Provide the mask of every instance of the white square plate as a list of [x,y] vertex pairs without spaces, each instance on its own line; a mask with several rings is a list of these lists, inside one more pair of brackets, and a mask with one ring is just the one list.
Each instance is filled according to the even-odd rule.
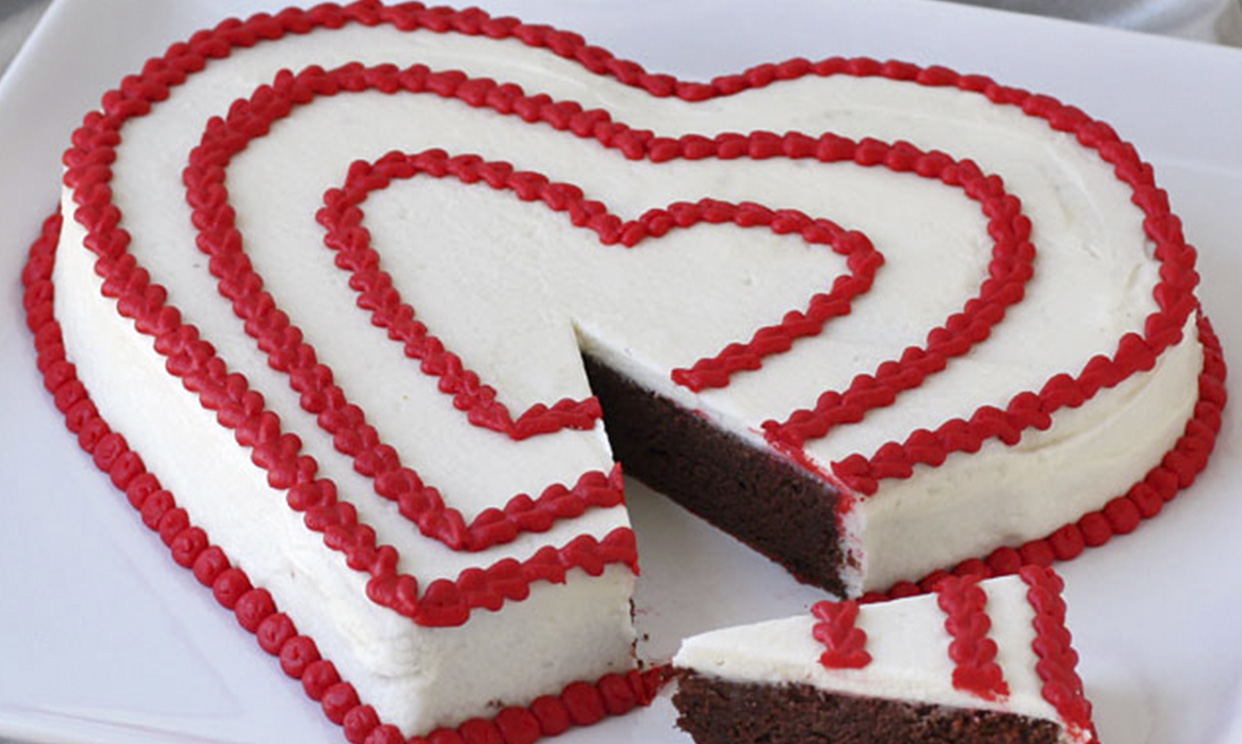
[[[27,248],[58,199],[58,160],[75,125],[105,90],[172,42],[227,15],[280,7],[282,0],[58,0],[0,85],[0,481],[0,737],[68,742],[342,742],[342,735],[194,580],[171,562],[165,549],[79,449],[41,387],[21,306],[20,273]],[[1242,273],[1242,134],[1242,51],[917,0],[790,0],[778,4],[715,0],[710,14],[695,0],[601,0],[575,2],[483,2],[484,7],[575,30],[622,57],[693,80],[795,56],[863,55],[941,64],[1054,95],[1112,123],[1152,161],[1201,256],[1202,295],[1235,369],[1242,368],[1242,296],[1231,285]],[[1229,409],[1214,461],[1199,482],[1138,532],[1062,566],[1083,675],[1105,743],[1224,744],[1242,741],[1242,559],[1242,448],[1235,406]],[[629,491],[645,569],[637,608],[647,656],[668,655],[683,634],[716,626],[802,611],[819,595],[633,483]],[[562,737],[572,742],[684,742],[666,697],[652,708]]]

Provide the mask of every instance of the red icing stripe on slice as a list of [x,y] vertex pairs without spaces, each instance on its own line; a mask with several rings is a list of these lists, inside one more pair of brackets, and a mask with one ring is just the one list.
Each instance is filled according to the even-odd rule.
[[1043,683],[1041,691],[1044,698],[1054,707],[1070,729],[1076,733],[1088,732],[1093,742],[1097,741],[1091,714],[1092,708],[1084,693],[1082,682],[1076,671],[1078,656],[1071,646],[1071,635],[1065,624],[1066,605],[1061,596],[1064,586],[1062,579],[1052,570],[1037,566],[1027,566],[1017,572],[1028,587],[1027,598],[1035,613],[1033,624],[1036,634],[1032,646],[1039,660],[1036,665],[1036,671]]
[[860,607],[856,601],[821,601],[812,606],[811,612],[820,621],[813,626],[813,636],[825,646],[825,650],[820,657],[820,663],[827,669],[854,668],[863,668],[870,664],[872,658],[865,648],[867,639],[865,631],[856,625]]
[[975,578],[949,576],[937,583],[935,590],[939,607],[946,613],[945,627],[952,639],[947,652],[955,665],[952,682],[955,688],[987,700],[1003,699],[1009,695],[1009,689],[1000,667],[995,661],[997,650],[996,642],[988,636],[992,621],[986,611],[987,596]]

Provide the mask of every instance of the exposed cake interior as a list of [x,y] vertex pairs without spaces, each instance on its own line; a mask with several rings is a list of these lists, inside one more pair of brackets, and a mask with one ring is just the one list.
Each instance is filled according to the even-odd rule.
[[735,682],[693,673],[680,677],[674,703],[682,713],[677,724],[700,744],[805,744],[811,740],[837,744],[1062,744],[1059,727],[1053,722],[1009,713],[857,696],[826,691],[807,684],[770,684]]
[[641,387],[619,373],[586,357],[585,362],[593,393],[601,400],[607,432],[615,455],[623,464],[627,472],[787,568],[796,578],[842,596],[847,591],[840,572],[844,561],[836,520],[837,492],[831,485],[769,449],[760,448],[714,425],[669,399]]

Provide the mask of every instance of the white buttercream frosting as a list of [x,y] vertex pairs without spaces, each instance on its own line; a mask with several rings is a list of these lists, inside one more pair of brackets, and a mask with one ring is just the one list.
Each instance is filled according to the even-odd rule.
[[872,659],[862,668],[829,669],[819,661],[825,647],[812,635],[817,619],[810,614],[711,631],[685,639],[672,664],[678,668],[734,683],[809,685],[828,692],[961,708],[992,710],[1057,722],[1063,729],[1064,742],[1086,741],[1087,733],[1072,730],[1042,694],[1043,682],[1036,667],[1034,612],[1027,598],[1027,585],[1016,575],[980,582],[987,596],[985,609],[991,624],[987,635],[997,646],[996,660],[1008,689],[1008,696],[989,700],[953,686],[954,664],[948,653],[952,638],[945,626],[946,615],[932,594],[860,606],[855,626],[866,632],[865,649]]
[[[375,193],[363,206],[374,245],[402,294],[428,326],[517,413],[530,404],[591,395],[579,357],[584,351],[761,448],[763,421],[779,420],[923,339],[977,291],[992,251],[979,205],[936,181],[876,168],[789,160],[635,162],[597,143],[436,96],[369,92],[324,98],[294,112],[235,159],[226,179],[246,250],[269,290],[385,440],[468,520],[484,509],[613,464],[602,425],[518,442],[473,426],[361,309],[314,219],[326,189],[341,185],[351,161],[436,147],[508,162],[574,184],[624,218],[702,197],[796,209],[865,232],[886,259],[872,289],[823,332],[721,388],[695,395],[671,382],[669,372],[745,338],[831,285],[845,263],[829,250],[759,229],[701,225],[629,248],[608,246],[561,214],[480,185],[417,177]],[[1036,278],[988,340],[891,406],[808,444],[807,455],[822,467],[991,404],[996,406],[1062,372],[1075,373],[1153,313],[1157,269],[1127,189],[1095,155],[1038,121],[969,93],[870,78],[812,77],[697,104],[650,96],[518,42],[348,25],[239,49],[174,88],[170,98],[124,126],[111,186],[136,258],[234,371],[241,371],[383,543],[401,551],[400,570],[429,581],[629,524],[623,508],[602,509],[480,554],[458,553],[419,535],[353,468],[249,336],[205,269],[180,174],[207,121],[283,70],[361,62],[464,70],[610,111],[615,119],[665,135],[763,129],[907,140],[1000,172],[1034,224]],[[190,514],[292,616],[385,719],[411,732],[489,712],[488,701],[515,702],[631,666],[630,572],[613,567],[599,580],[575,573],[565,586],[537,586],[530,599],[474,615],[463,629],[423,629],[365,599],[365,578],[308,531],[234,440],[163,367],[163,360],[101,294],[80,227],[67,219],[55,266],[56,306],[68,352],[104,418],[129,441]],[[1156,367],[1055,416],[1049,431],[1028,433],[1016,448],[994,442],[882,487],[851,516],[845,538],[860,568],[849,576],[851,591],[880,588],[1002,545],[1037,538],[1125,490],[1172,445],[1193,408],[1202,352],[1190,325]]]

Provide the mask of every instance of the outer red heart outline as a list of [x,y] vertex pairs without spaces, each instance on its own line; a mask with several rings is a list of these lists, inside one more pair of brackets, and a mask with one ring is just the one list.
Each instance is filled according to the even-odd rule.
[[[1162,310],[1149,319],[1146,338],[1124,339],[1116,360],[1100,356],[1076,378],[1053,379],[1037,397],[1058,407],[1088,397],[1114,377],[1119,362],[1136,357],[1140,368],[1180,335],[1179,321],[1198,307],[1192,295],[1194,252],[1185,244],[1164,193],[1154,186],[1150,168],[1110,128],[1052,99],[1001,86],[982,76],[963,76],[941,68],[920,68],[902,63],[833,59],[814,65],[804,60],[758,67],[743,74],[718,78],[709,84],[685,83],[665,75],[649,75],[639,66],[585,45],[579,36],[539,26],[525,26],[512,19],[493,19],[478,11],[427,10],[414,3],[391,9],[366,0],[344,7],[325,5],[310,11],[288,10],[274,16],[261,14],[244,23],[233,19],[173,47],[104,96],[101,111],[89,113],[65,156],[66,183],[74,189],[75,217],[88,231],[86,245],[100,256],[99,269],[108,269],[128,244],[107,185],[119,128],[130,117],[142,115],[211,58],[228,56],[230,49],[321,27],[334,28],[351,22],[516,39],[582,63],[588,69],[660,96],[675,95],[687,100],[700,100],[807,74],[875,75],[981,93],[1000,105],[1014,105],[1061,131],[1073,131],[1084,145],[1097,150],[1135,190],[1134,201],[1149,215],[1145,227],[1166,270],[1155,294]],[[369,706],[359,704],[350,684],[336,680],[330,662],[309,660],[313,642],[291,634],[289,619],[276,611],[263,589],[251,589],[247,580],[187,517],[125,442],[99,416],[65,355],[59,327],[53,315],[51,270],[61,219],[48,218],[23,273],[27,323],[34,335],[45,384],[81,444],[171,548],[175,561],[193,570],[269,651],[280,654],[287,673],[302,678],[309,694],[323,703],[329,718],[344,725],[348,739],[376,744],[403,740],[394,727],[381,724]],[[963,573],[1007,573],[1018,569],[1022,562],[1044,563],[1077,555],[1085,545],[1103,544],[1112,534],[1130,532],[1142,518],[1156,515],[1164,502],[1191,483],[1211,452],[1225,399],[1223,358],[1209,324],[1201,318],[1198,329],[1206,350],[1200,400],[1184,434],[1164,460],[1126,494],[1042,540],[994,552],[986,561],[966,561],[954,570]],[[514,742],[564,729],[554,714],[533,717],[529,710],[508,709],[493,721],[448,732],[474,742],[479,734]],[[141,332],[155,334],[178,325],[174,310],[164,305],[163,290],[136,277],[126,287],[123,304]],[[602,682],[586,693],[585,710],[596,710],[617,686]],[[895,586],[894,596],[919,590],[916,584]],[[257,403],[252,396],[238,401],[244,414]],[[632,692],[619,698],[642,703],[643,696]],[[924,590],[944,573],[939,571],[922,582]],[[556,700],[563,707],[572,696],[569,690]],[[586,723],[591,716],[579,714],[572,720]]]
[[[826,245],[846,258],[850,275],[837,277],[829,291],[814,294],[806,311],[790,310],[779,324],[759,329],[748,343],[731,344],[725,350],[686,369],[673,370],[673,378],[695,391],[725,385],[734,371],[759,368],[764,357],[788,351],[795,339],[819,333],[830,319],[849,313],[852,299],[870,289],[876,270],[884,260],[862,233],[847,232],[827,219],[814,219],[796,210],[774,210],[755,203],[738,204],[710,199],[650,209],[637,219],[624,221],[600,202],[586,199],[581,189],[571,184],[551,182],[539,173],[516,171],[507,162],[487,162],[474,155],[453,155],[434,149],[415,154],[391,153],[374,163],[354,162],[343,188],[329,190],[317,218],[329,230],[324,242],[338,254],[337,266],[351,272],[350,284],[359,294],[358,305],[372,313],[372,322],[388,330],[390,338],[406,343],[406,355],[423,361],[423,371],[441,378],[441,390],[454,396],[454,406],[467,412],[472,423],[520,439],[565,428],[590,428],[600,416],[599,407],[586,401],[560,401],[551,407],[535,405],[516,419],[495,398],[495,391],[480,382],[477,375],[463,368],[461,360],[438,343],[415,318],[415,310],[401,299],[389,276],[379,268],[381,260],[371,244],[360,207],[373,191],[385,188],[394,180],[410,179],[420,174],[436,178],[452,177],[463,183],[486,183],[495,189],[510,191],[523,201],[542,202],[554,212],[568,212],[573,225],[594,231],[604,245],[620,244],[629,249],[678,229],[687,229],[699,224],[732,224],[739,228],[764,227],[777,234],[798,233],[807,244]],[[581,409],[581,423],[571,415]]]

